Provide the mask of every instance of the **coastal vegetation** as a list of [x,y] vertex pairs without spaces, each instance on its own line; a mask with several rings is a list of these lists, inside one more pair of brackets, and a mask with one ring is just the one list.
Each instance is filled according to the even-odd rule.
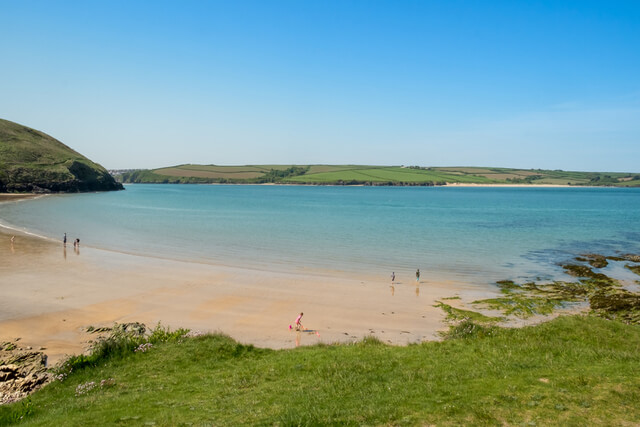
[[573,172],[554,170],[531,170],[500,168],[462,167],[376,166],[340,165],[269,165],[227,166],[187,164],[157,169],[123,171],[116,175],[119,181],[126,183],[251,183],[255,184],[266,183],[326,185],[383,185],[430,186],[450,184],[509,184],[595,186],[640,187],[640,174],[629,173]]
[[8,121],[0,119],[0,192],[73,192],[118,190],[123,188],[121,183],[116,182],[106,169],[88,159],[52,137],[37,130]]
[[221,334],[187,337],[182,332],[143,346],[134,336],[130,349],[59,374],[59,379],[25,400],[0,408],[0,424],[41,425],[236,425],[240,424],[303,425],[349,424],[358,425],[487,425],[634,424],[640,422],[640,410],[637,405],[640,394],[640,327],[591,316],[567,316],[537,326],[513,329],[482,326],[469,321],[457,324],[443,342],[430,342],[404,347],[392,347],[372,338],[351,344],[317,346],[275,351],[241,344]]
[[[241,344],[224,335],[182,330],[172,331],[160,325],[149,331],[141,324],[116,325],[112,328],[89,329],[98,335],[89,354],[71,357],[53,371],[56,380],[22,401],[0,407],[0,425],[233,425],[243,424],[296,425],[354,424],[359,425],[632,425],[640,423],[640,325],[640,297],[614,279],[592,269],[590,262],[623,262],[633,267],[640,261],[637,255],[606,256],[586,255],[565,265],[578,281],[519,285],[509,280],[497,283],[504,300],[494,302],[502,317],[494,317],[440,303],[451,325],[440,342],[425,342],[404,347],[388,346],[372,336],[350,344],[320,345],[284,350],[269,350]],[[590,311],[556,318],[548,322],[519,328],[504,328],[497,325],[508,316],[524,317],[549,312],[563,304],[584,301]],[[458,303],[456,296],[445,300]]]

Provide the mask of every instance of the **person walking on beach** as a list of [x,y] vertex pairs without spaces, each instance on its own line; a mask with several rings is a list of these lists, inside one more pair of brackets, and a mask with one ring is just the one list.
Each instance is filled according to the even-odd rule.
[[419,282],[420,276],[420,271],[421,270],[417,269],[416,274],[416,282]]
[[64,232],[63,241],[64,246],[66,246],[67,240],[67,234],[65,233]]
[[295,323],[295,327],[296,331],[304,330],[304,326],[301,323],[301,319],[303,315],[303,312],[301,312],[299,316],[296,319]]
[[395,272],[392,272],[391,277],[391,284],[393,285],[395,281]]

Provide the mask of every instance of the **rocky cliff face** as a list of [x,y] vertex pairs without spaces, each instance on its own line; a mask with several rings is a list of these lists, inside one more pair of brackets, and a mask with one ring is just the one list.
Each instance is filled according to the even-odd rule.
[[34,192],[38,193],[55,192],[77,192],[122,190],[123,186],[114,179],[105,168],[95,163],[48,135],[33,129],[15,123],[0,119],[0,192]]

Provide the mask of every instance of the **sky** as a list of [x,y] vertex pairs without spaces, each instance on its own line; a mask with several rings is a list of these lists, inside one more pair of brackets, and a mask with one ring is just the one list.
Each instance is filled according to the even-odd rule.
[[66,1],[0,0],[0,117],[43,131],[109,169],[152,168],[188,163],[228,165],[263,164],[348,164],[450,166],[482,166],[623,172],[640,172],[640,1],[489,1],[430,0],[244,1]]

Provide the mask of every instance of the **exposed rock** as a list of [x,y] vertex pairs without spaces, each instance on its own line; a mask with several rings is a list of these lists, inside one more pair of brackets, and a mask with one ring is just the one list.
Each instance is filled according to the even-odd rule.
[[584,265],[574,264],[566,264],[562,266],[566,273],[572,276],[580,278],[586,278],[595,279],[604,283],[611,282],[611,279],[607,276],[601,273],[596,273],[589,267]]
[[626,267],[626,268],[639,275],[640,275],[640,265],[632,265],[628,264],[624,266]]
[[6,350],[0,354],[0,405],[15,402],[25,397],[46,384],[52,381],[53,377],[46,369],[47,356],[41,352],[31,351]]
[[[597,254],[584,254],[583,257],[587,259],[583,260],[587,262],[593,267],[596,268],[603,268],[607,266],[608,264],[607,258],[605,256]],[[584,259],[576,258],[576,259],[581,261]]]
[[625,256],[624,254],[624,259],[628,260],[628,261],[640,263],[640,255],[632,254],[626,254]]
[[16,349],[17,347],[14,343],[8,342],[3,342],[1,343],[0,344],[0,350],[5,351],[11,351]]

